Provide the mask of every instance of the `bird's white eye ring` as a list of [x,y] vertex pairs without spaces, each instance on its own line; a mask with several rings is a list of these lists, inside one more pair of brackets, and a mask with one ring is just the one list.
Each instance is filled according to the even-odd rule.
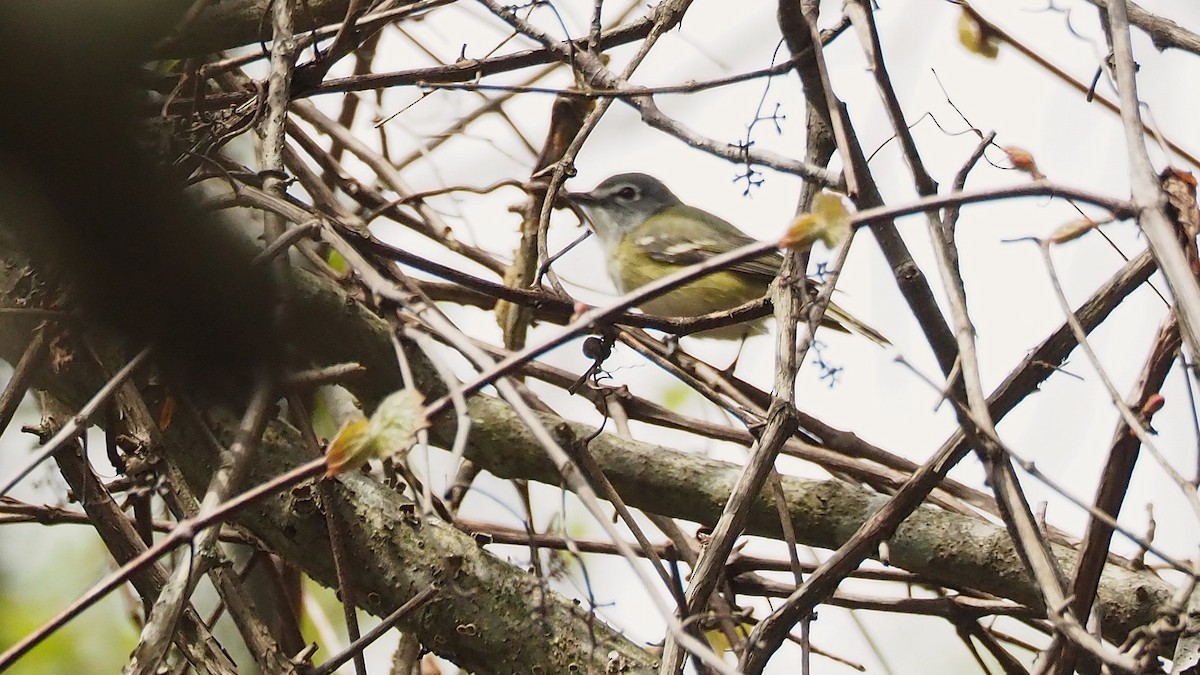
[[638,200],[639,192],[637,188],[631,185],[628,185],[621,188],[616,194],[617,200],[628,203]]

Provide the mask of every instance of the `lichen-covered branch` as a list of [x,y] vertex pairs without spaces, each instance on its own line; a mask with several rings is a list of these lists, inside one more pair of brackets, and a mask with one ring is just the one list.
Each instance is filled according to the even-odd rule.
[[[561,598],[537,586],[536,580],[480,551],[468,536],[418,517],[405,500],[364,478],[355,477],[340,483],[339,521],[363,523],[350,533],[347,548],[370,612],[388,613],[427,583],[449,583],[454,597],[436,599],[413,619],[431,647],[443,649],[466,667],[483,655],[493,667],[498,653],[533,655],[528,644],[501,649],[479,633],[465,637],[460,631],[473,632],[481,627],[471,612],[509,622],[507,641],[532,618],[556,627],[555,635],[576,635],[572,646],[588,654],[590,642],[579,637],[595,630],[598,645],[626,645]],[[907,518],[889,540],[891,564],[956,587],[969,587],[1035,606],[1038,598],[1002,526],[926,506]],[[719,515],[741,468],[730,464],[601,433],[588,446],[616,488],[634,508],[709,524]],[[400,385],[385,323],[337,288],[298,270],[291,276],[294,301],[303,305],[289,330],[297,346],[319,364],[355,360],[366,365],[366,373],[348,384],[368,403]],[[478,394],[469,401],[473,424],[467,457],[498,476],[558,484],[559,475],[522,423],[501,400]],[[333,566],[325,542],[324,525],[313,490],[301,487],[242,516],[240,522],[294,564],[324,583],[333,583]],[[799,543],[825,548],[839,547],[887,498],[842,482],[783,478]],[[1103,574],[1097,603],[1106,637],[1119,643],[1132,629],[1151,622],[1170,597],[1171,588],[1155,576],[1110,565]],[[6,257],[0,269],[0,307],[39,307],[47,297],[39,277],[13,244],[0,239]],[[251,480],[257,483],[309,459],[296,432],[286,425],[274,424]],[[209,468],[207,450],[191,438],[183,423],[167,428],[167,453],[193,482],[203,485]],[[60,373],[42,373],[34,383],[67,401],[80,401],[102,381],[82,364]],[[0,358],[18,358],[38,318],[0,313]],[[778,513],[764,496],[751,512],[748,533],[778,537]],[[546,414],[542,419],[562,443],[582,442],[595,429]],[[434,441],[448,444],[454,436],[452,417],[437,418],[431,431]],[[440,384],[433,372],[417,367],[417,385],[436,395]],[[1073,552],[1059,545],[1054,551],[1065,571],[1073,568]],[[646,665],[648,657],[634,649],[627,658]],[[217,427],[232,430],[232,414]],[[562,647],[539,639],[540,648]],[[538,658],[560,658],[552,649]]]

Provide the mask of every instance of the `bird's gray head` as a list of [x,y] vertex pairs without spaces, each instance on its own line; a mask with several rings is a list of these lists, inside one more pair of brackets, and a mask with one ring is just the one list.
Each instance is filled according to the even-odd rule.
[[663,183],[651,176],[641,173],[623,173],[606,179],[590,192],[578,193],[568,193],[565,197],[581,206],[592,221],[593,229],[604,247],[611,251],[627,233],[647,219],[668,208],[683,203]]

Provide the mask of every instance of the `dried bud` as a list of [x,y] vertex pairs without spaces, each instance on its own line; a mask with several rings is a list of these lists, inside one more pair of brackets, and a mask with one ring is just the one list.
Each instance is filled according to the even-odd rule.
[[1029,174],[1036,180],[1041,180],[1047,177],[1040,171],[1032,154],[1028,151],[1015,146],[1007,146],[1004,149],[1013,168]]
[[1074,240],[1093,230],[1099,223],[1089,218],[1084,218],[1069,223],[1060,227],[1053,232],[1049,238],[1049,241],[1054,244],[1059,244]]

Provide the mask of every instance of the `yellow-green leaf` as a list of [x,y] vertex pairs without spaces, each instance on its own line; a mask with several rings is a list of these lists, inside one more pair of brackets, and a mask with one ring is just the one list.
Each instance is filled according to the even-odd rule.
[[[711,647],[718,653],[722,653],[726,651],[732,651],[733,647],[724,631],[714,621],[714,625],[705,629],[704,634]],[[737,619],[734,624],[734,631],[740,639],[745,640],[749,635],[755,624],[745,619]]]
[[334,271],[340,274],[344,274],[348,271],[349,267],[348,263],[342,255],[335,250],[330,249],[326,256],[326,261]]
[[388,457],[408,450],[416,441],[416,434],[428,425],[421,394],[413,389],[402,389],[386,397],[379,405],[370,419],[360,418],[347,422],[332,441],[327,457],[327,476],[332,476],[356,469],[371,459]]
[[958,35],[960,43],[969,51],[989,59],[997,58],[999,51],[999,40],[987,24],[980,21],[978,17],[965,10],[960,13],[958,24]]
[[821,192],[814,197],[812,212],[798,215],[789,227],[780,243],[781,248],[806,249],[816,241],[821,241],[830,248],[835,247],[850,234],[850,213],[840,195],[829,192]]
[[346,422],[341,428],[330,444],[326,457],[327,472],[325,477],[330,477],[359,468],[371,458],[369,452],[369,443],[366,432],[370,422],[364,417]]

